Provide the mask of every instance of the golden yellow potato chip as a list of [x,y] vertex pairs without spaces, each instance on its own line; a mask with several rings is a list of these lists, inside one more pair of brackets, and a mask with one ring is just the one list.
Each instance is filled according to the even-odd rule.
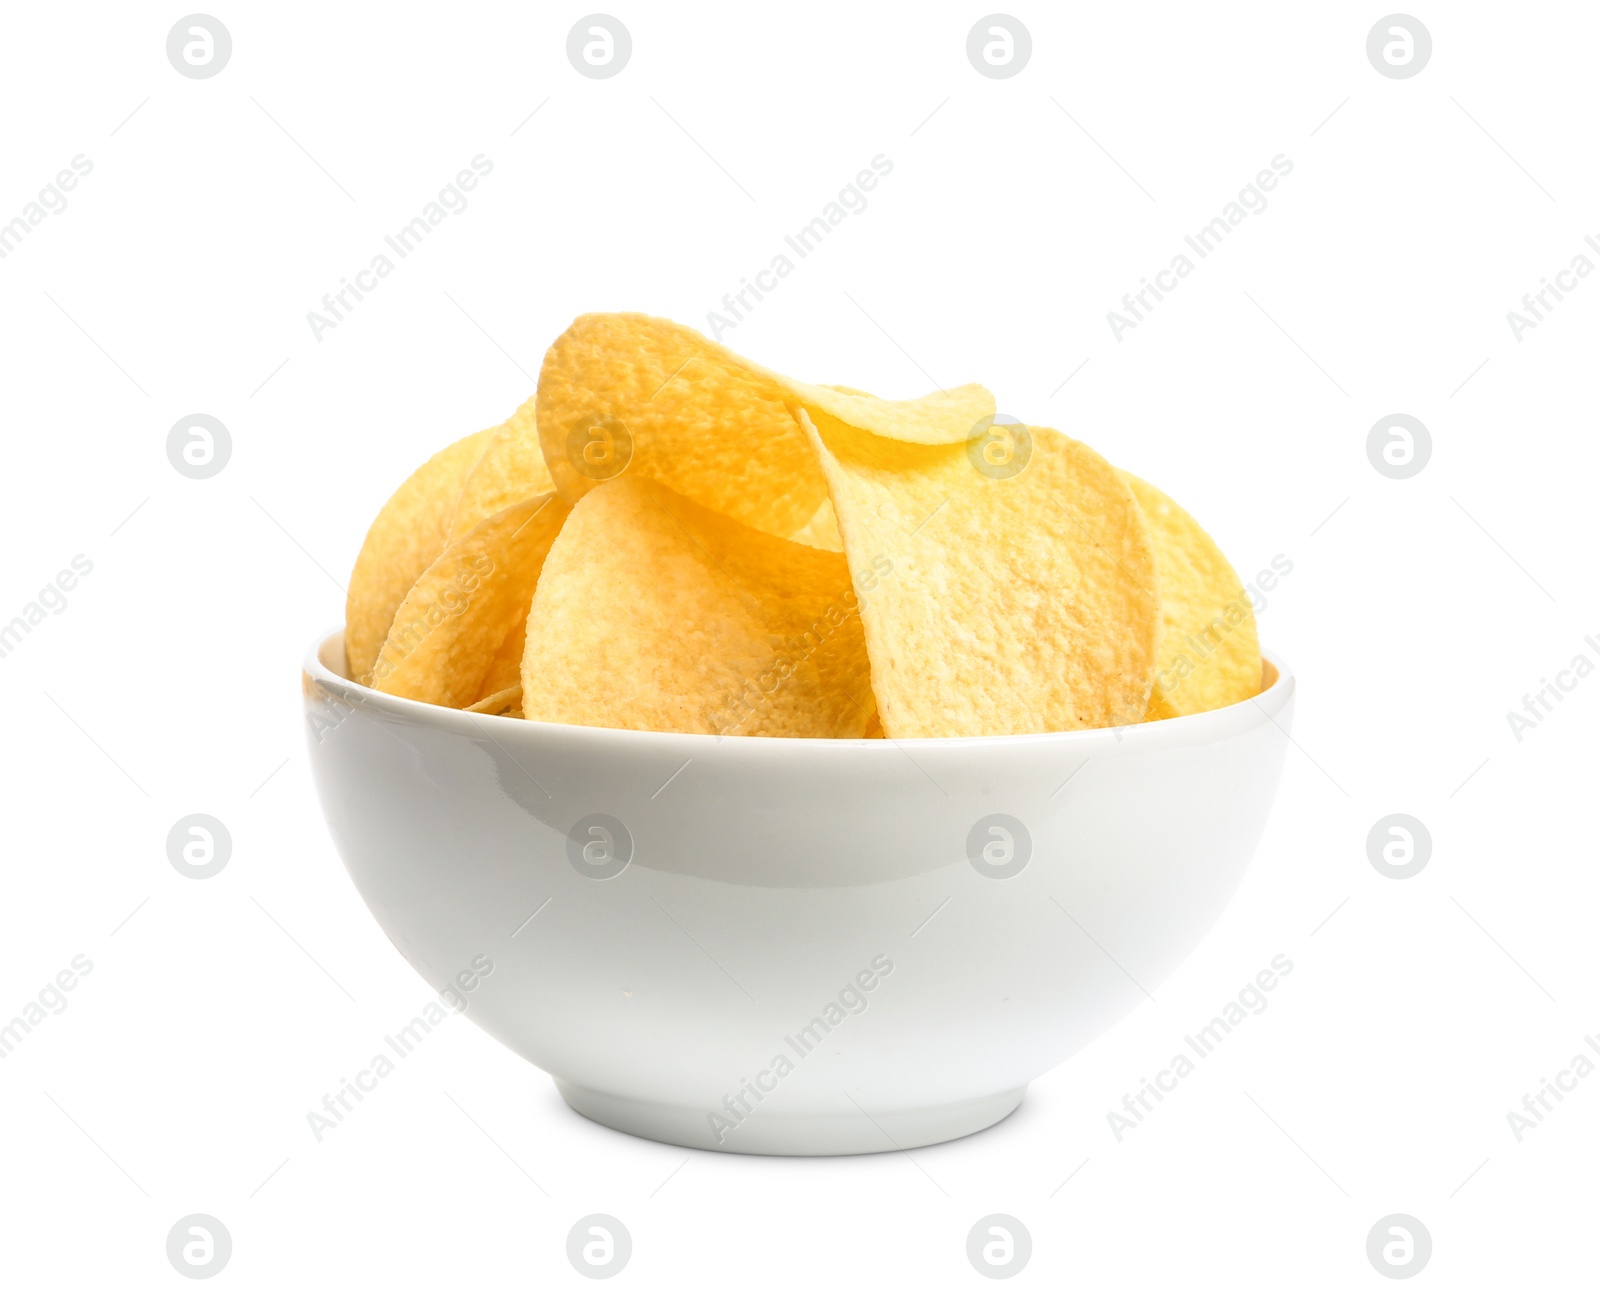
[[519,682],[488,695],[481,700],[463,708],[468,712],[482,713],[520,718],[521,686]]
[[812,451],[784,407],[785,391],[769,378],[743,364],[732,353],[690,329],[640,314],[583,315],[549,348],[541,368],[537,398],[537,423],[547,465],[563,498],[574,504],[596,485],[627,473],[648,477],[740,521],[773,534],[789,535],[807,522],[827,494]]
[[997,418],[990,392],[975,384],[894,402],[851,387],[802,383],[743,358],[689,328],[640,314],[581,315],[546,352],[537,393],[500,426],[459,441],[425,463],[393,494],[369,530],[350,581],[345,645],[350,677],[395,694],[490,714],[635,729],[753,735],[911,738],[1020,734],[1117,725],[1214,709],[1255,695],[1265,678],[1249,596],[1211,538],[1172,499],[1058,432]]
[[444,551],[450,519],[464,480],[489,444],[494,428],[462,438],[430,458],[393,493],[370,527],[357,558],[347,591],[345,646],[349,677],[366,684],[400,603],[424,571]]
[[817,461],[784,404],[793,399],[880,434],[905,439],[955,441],[964,439],[977,421],[994,413],[993,398],[980,386],[967,386],[909,401],[886,401],[861,393],[798,383],[754,364],[681,324],[637,314],[582,315],[548,350],[538,379],[537,420],[545,457],[558,491],[573,504],[596,485],[628,471],[653,479],[703,505],[774,535],[791,536],[808,522],[828,495]]
[[816,512],[808,522],[789,537],[793,540],[817,548],[838,552],[843,552],[843,542],[838,530],[837,521],[830,500],[825,499]]
[[1049,428],[1004,427],[1004,440],[986,433],[960,444],[912,444],[867,434],[821,412],[796,409],[820,456],[860,601],[876,699],[885,735],[891,739],[1035,733],[1138,722],[1145,714],[1154,674],[1160,620],[1156,563],[1148,525],[1130,490],[1110,464],[1087,447]]
[[486,698],[513,686],[520,688],[521,663],[525,648],[526,613],[516,620],[490,663],[478,688],[479,698]]
[[[796,541],[831,551],[843,552],[843,544],[830,498],[825,498],[808,522],[789,537]],[[858,389],[840,385],[829,385],[826,389],[848,395],[872,398],[870,393]],[[876,731],[868,734],[882,736],[875,712],[871,727],[876,725]]]
[[535,411],[536,397],[530,397],[507,421],[494,431],[483,453],[463,482],[450,523],[449,539],[453,541],[463,536],[484,519],[522,500],[555,490],[554,484],[545,463],[537,432]]
[[642,730],[764,736],[863,737],[871,712],[868,663],[846,558],[759,531],[692,502],[644,477],[623,477],[585,494],[550,551],[529,612],[522,670],[522,712],[527,719]]
[[906,401],[887,400],[848,388],[808,385],[773,374],[790,392],[793,400],[808,408],[818,410],[852,427],[890,439],[913,443],[938,444],[966,442],[979,422],[996,414],[993,397],[982,385],[970,384]]
[[518,503],[481,522],[464,537],[450,544],[420,577],[399,608],[372,672],[372,686],[385,693],[461,708],[483,697],[483,682],[506,638],[526,616],[546,556],[570,509],[553,492]]
[[1186,511],[1162,491],[1127,472],[1121,472],[1150,524],[1160,579],[1162,632],[1154,684],[1146,717],[1152,720],[1211,710],[1257,695],[1264,675],[1252,605],[1230,563],[1212,539]]

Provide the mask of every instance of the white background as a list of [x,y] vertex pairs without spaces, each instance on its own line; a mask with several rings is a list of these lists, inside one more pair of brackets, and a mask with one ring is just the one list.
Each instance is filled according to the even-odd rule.
[[[235,1250],[215,1289],[587,1289],[564,1255],[567,1228],[590,1211],[621,1217],[635,1244],[618,1289],[987,1288],[963,1253],[968,1227],[993,1211],[1021,1218],[1035,1249],[1015,1288],[1388,1289],[1364,1254],[1371,1224],[1396,1211],[1424,1221],[1435,1251],[1416,1288],[1500,1290],[1592,1281],[1600,1074],[1517,1143],[1505,1116],[1597,1034],[1594,676],[1518,743],[1504,717],[1600,633],[1594,566],[1596,278],[1517,342],[1504,316],[1600,234],[1593,6],[1429,7],[1433,60],[1412,80],[1380,77],[1364,50],[1382,6],[1018,6],[1034,55],[1012,80],[978,76],[964,51],[981,6],[836,4],[621,5],[634,57],[614,80],[583,79],[565,58],[566,31],[586,11],[539,5],[224,5],[233,59],[213,80],[181,78],[164,55],[176,7],[13,5],[0,44],[0,221],[12,217],[81,152],[94,170],[0,265],[2,622],[81,552],[94,570],[0,665],[6,724],[0,1018],[8,1018],[80,952],[95,969],[0,1067],[0,1285],[19,1290],[188,1289],[163,1253],[170,1225],[192,1211],[223,1219]],[[1009,414],[1063,429],[1176,495],[1210,528],[1246,579],[1280,553],[1295,564],[1261,616],[1262,638],[1298,671],[1297,736],[1269,831],[1238,899],[1193,960],[1098,1043],[1033,1085],[1021,1111],[987,1134],[906,1155],[802,1161],[691,1153],[609,1132],[565,1110],[546,1076],[456,1020],[318,1145],[304,1117],[430,996],[363,909],[326,836],[307,773],[296,674],[307,644],[342,617],[344,577],[383,498],[434,448],[503,418],[530,394],[544,348],[579,311],[637,308],[696,325],[880,152],[894,173],[724,342],[788,373],[900,395],[981,379]],[[1105,1115],[1279,952],[1296,967],[1257,1015],[1120,1144]],[[1220,250],[1119,342],[1104,317],[1279,153],[1294,170]],[[305,317],[480,152],[494,165],[470,201],[320,342]],[[196,811],[228,824],[233,859],[214,880],[181,878],[165,858],[168,827]],[[1380,877],[1365,855],[1367,829],[1391,811],[1423,819],[1435,851],[1414,880]],[[214,479],[185,480],[166,461],[167,430],[193,411],[225,422],[234,454]],[[1395,482],[1367,462],[1367,430],[1393,411],[1421,418],[1435,445],[1424,472]]]

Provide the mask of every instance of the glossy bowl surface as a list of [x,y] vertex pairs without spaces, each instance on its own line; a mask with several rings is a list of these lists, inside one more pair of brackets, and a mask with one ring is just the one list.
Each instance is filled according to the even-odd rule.
[[470,1019],[552,1076],[569,1105],[606,1126],[677,1145],[748,1153],[837,1154],[911,1148],[975,1132],[1010,1114],[1030,1081],[1077,1051],[1143,1000],[1194,950],[1236,891],[1270,812],[1288,739],[1295,681],[1281,662],[1269,660],[1262,694],[1220,711],[1126,728],[998,738],[839,741],[670,734],[577,727],[471,714],[383,695],[345,679],[341,633],[315,643],[302,672],[311,764],[330,832],[359,892],[395,946],[434,989],[454,988]]

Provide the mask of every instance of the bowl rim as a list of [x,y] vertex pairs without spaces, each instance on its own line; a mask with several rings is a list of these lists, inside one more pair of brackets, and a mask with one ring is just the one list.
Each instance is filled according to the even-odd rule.
[[1295,674],[1281,657],[1262,648],[1263,663],[1277,675],[1257,695],[1215,710],[1125,726],[1027,734],[887,739],[868,738],[782,737],[665,732],[574,725],[470,712],[387,694],[349,679],[323,661],[323,654],[335,648],[343,664],[343,625],[318,635],[304,656],[303,677],[352,706],[409,725],[420,725],[478,739],[486,735],[529,739],[606,740],[640,746],[665,747],[689,754],[729,745],[732,750],[765,756],[777,751],[861,749],[966,750],[996,747],[1112,745],[1127,753],[1168,745],[1192,745],[1224,739],[1267,722],[1274,723],[1295,692]]

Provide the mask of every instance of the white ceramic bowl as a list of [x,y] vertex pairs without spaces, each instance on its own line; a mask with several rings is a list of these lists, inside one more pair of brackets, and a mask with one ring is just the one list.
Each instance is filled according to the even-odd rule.
[[344,679],[342,634],[314,646],[302,675],[312,768],[331,833],[357,888],[392,942],[430,985],[451,994],[482,1028],[550,1074],[572,1108],[615,1129],[683,1146],[749,1153],[842,1154],[919,1147],[981,1130],[1012,1112],[1030,1081],[1081,1048],[1134,1007],[1190,954],[1234,894],[1270,811],[1289,733],[1294,679],[1274,660],[1261,696],[1215,712],[1127,728],[1017,737],[894,741],[745,738],[610,730],[479,716],[383,695]]

